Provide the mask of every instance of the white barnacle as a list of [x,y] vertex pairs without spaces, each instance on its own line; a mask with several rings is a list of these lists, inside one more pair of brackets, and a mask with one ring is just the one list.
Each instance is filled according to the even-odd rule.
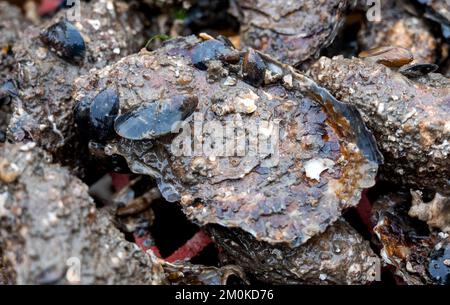
[[323,171],[332,169],[335,163],[332,160],[324,158],[316,158],[308,161],[304,164],[305,172],[307,177],[311,179],[316,179],[314,180],[320,181],[320,176]]

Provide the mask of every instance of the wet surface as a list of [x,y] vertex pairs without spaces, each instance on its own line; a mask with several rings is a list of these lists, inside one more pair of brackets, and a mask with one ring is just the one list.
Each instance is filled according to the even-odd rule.
[[450,97],[449,80],[439,74],[430,74],[418,79],[410,79],[393,70],[380,64],[374,63],[369,60],[357,59],[345,59],[339,56],[332,59],[322,58],[310,71],[314,79],[342,101],[356,106],[361,113],[367,125],[377,139],[377,143],[385,158],[382,174],[387,179],[419,188],[429,188],[448,194],[450,187],[448,178],[450,166],[449,149],[450,132],[448,119],[450,111],[450,105],[448,101]]
[[237,229],[230,230],[216,226],[210,227],[211,233],[219,247],[223,249],[222,254],[222,261],[227,263],[235,262],[259,280],[266,283],[287,284],[362,284],[371,282],[375,279],[376,265],[375,267],[376,256],[370,248],[368,243],[362,240],[356,231],[343,221],[339,219],[322,234],[314,237],[302,246],[293,249],[285,246],[272,246],[266,243],[256,240],[248,234]]
[[[449,284],[450,183],[449,144],[450,7],[445,0],[387,0],[381,2],[380,20],[375,21],[377,5],[368,6],[367,1],[169,0],[118,1],[93,0],[81,2],[80,20],[68,6],[54,1],[11,1],[19,8],[0,0],[0,283],[41,284],[209,284],[377,284]],[[81,279],[76,271],[79,263]]]
[[[162,283],[164,279],[162,267],[155,256],[143,252],[134,244],[125,241],[122,233],[113,226],[111,217],[107,210],[97,211],[93,201],[87,194],[87,186],[71,175],[67,169],[49,163],[50,156],[30,143],[26,144],[5,144],[1,147],[0,162],[0,236],[1,253],[0,278],[3,284],[67,284],[80,282],[84,284],[155,284]],[[74,268],[72,272],[70,266],[79,267],[80,272],[79,277]]]
[[[218,127],[203,125],[209,121],[215,123],[231,121],[238,127],[237,135],[255,130],[244,130],[243,126],[254,124],[253,119],[268,120],[279,123],[280,149],[272,153],[280,160],[272,160],[270,152],[258,153],[258,148],[248,145],[244,155],[240,156],[234,150],[229,157],[213,151],[216,157],[201,154],[192,156],[172,150],[171,146],[181,144],[182,139],[175,136],[180,132],[167,136],[148,136],[135,141],[120,137],[108,142],[105,148],[106,153],[123,155],[127,159],[130,169],[136,173],[149,175],[156,178],[162,195],[169,201],[180,201],[187,216],[199,224],[216,223],[230,227],[240,227],[259,239],[272,243],[285,242],[297,247],[314,235],[324,231],[330,224],[339,218],[342,209],[357,204],[362,189],[373,185],[377,167],[376,160],[371,159],[377,154],[376,147],[357,147],[371,141],[371,134],[364,138],[365,130],[351,130],[347,117],[363,124],[360,117],[336,101],[332,100],[311,81],[280,66],[284,78],[264,88],[255,88],[244,82],[236,72],[241,69],[223,58],[210,61],[206,72],[196,68],[191,55],[204,43],[193,37],[167,41],[164,47],[151,53],[145,51],[126,58],[117,64],[77,80],[74,98],[80,101],[95,95],[107,84],[116,86],[121,102],[121,112],[124,116],[152,100],[157,100],[154,105],[165,103],[169,108],[173,96],[188,93],[197,97],[198,103],[195,114],[185,120],[195,131],[199,114],[206,120],[200,123],[205,129],[203,148],[211,149],[211,139],[207,139]],[[130,130],[138,131],[151,125],[143,121]],[[222,75],[211,83],[211,73]],[[121,121],[120,116],[116,121],[116,132],[121,135],[117,128]],[[329,108],[322,109],[316,98]],[[178,119],[178,111],[169,112]],[[291,86],[305,87],[290,91]],[[264,129],[273,129],[274,125],[267,125]],[[309,93],[312,97],[305,96],[302,91]],[[231,49],[225,54],[232,54]]]
[[86,73],[93,68],[101,68],[125,55],[135,52],[143,45],[142,26],[139,16],[129,13],[132,9],[129,5],[123,2],[99,1],[94,1],[83,5],[83,17],[79,23],[72,23],[67,20],[67,10],[62,10],[53,17],[41,25],[29,27],[23,31],[13,49],[17,63],[16,79],[21,89],[18,97],[13,104],[13,114],[9,127],[8,136],[11,140],[18,141],[25,139],[32,139],[63,161],[67,157],[61,152],[66,144],[75,145],[74,128],[72,109],[74,105],[70,99],[73,81],[79,76]]
[[436,275],[429,277],[429,266],[432,260],[432,254],[435,250],[440,248],[448,235],[431,232],[427,229],[427,226],[408,215],[408,207],[410,204],[410,198],[407,193],[403,193],[399,192],[386,194],[374,202],[373,220],[376,225],[373,230],[381,244],[381,256],[386,264],[390,265],[395,267],[395,274],[401,278],[408,284],[415,284],[415,285],[435,283]]
[[264,52],[288,64],[295,65],[317,55],[320,50],[328,46],[334,39],[343,23],[346,9],[352,6],[353,1],[306,1],[258,0],[242,0],[237,2],[235,15],[241,20],[240,34],[243,47],[250,47]]

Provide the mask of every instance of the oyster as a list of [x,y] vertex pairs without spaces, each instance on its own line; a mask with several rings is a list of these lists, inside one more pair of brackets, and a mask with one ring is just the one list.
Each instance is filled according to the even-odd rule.
[[264,283],[287,284],[362,284],[369,283],[375,280],[377,275],[378,258],[371,249],[368,242],[363,240],[359,234],[349,225],[344,221],[338,220],[323,233],[312,238],[302,246],[295,248],[291,248],[284,245],[272,245],[257,240],[249,234],[238,229],[228,229],[213,225],[209,229],[217,245],[222,248],[222,262],[227,263],[235,263]]
[[0,284],[67,284],[71,283],[92,284],[160,284],[164,282],[164,273],[159,261],[151,252],[144,253],[134,244],[127,242],[122,234],[115,228],[107,211],[96,211],[94,202],[87,194],[88,188],[81,181],[69,174],[69,170],[48,162],[49,155],[30,143],[24,144],[5,144],[0,147]]
[[[341,210],[358,204],[362,189],[373,186],[379,160],[379,154],[372,136],[365,127],[356,109],[341,103],[313,82],[290,67],[281,64],[262,54],[258,54],[267,68],[264,74],[253,73],[251,84],[262,84],[253,80],[255,75],[277,75],[269,86],[255,87],[243,81],[239,73],[256,67],[242,67],[250,62],[228,45],[215,40],[202,41],[193,36],[166,41],[163,47],[153,52],[143,50],[137,54],[126,57],[117,63],[79,78],[75,83],[74,99],[80,103],[93,100],[100,92],[108,87],[114,88],[119,96],[120,110],[115,122],[116,138],[105,142],[105,154],[124,156],[133,172],[154,177],[164,198],[170,202],[179,201],[188,217],[199,224],[217,223],[229,227],[239,227],[261,240],[271,243],[287,243],[294,247],[302,244],[313,236],[322,232],[340,217]],[[181,120],[172,127],[172,133],[168,134],[167,122],[174,123],[173,117]],[[154,121],[159,121],[165,132],[154,129]],[[199,53],[204,55],[203,64],[197,67]],[[183,99],[190,110],[186,116],[184,111]],[[133,117],[133,125],[122,117]],[[211,49],[212,44],[216,49],[212,53],[201,48]],[[259,140],[263,145],[254,143]]]
[[332,0],[328,1],[308,0],[295,1],[269,0],[236,0],[235,15],[241,20],[241,47],[250,47],[264,52],[283,62],[293,65],[298,64],[317,55],[319,51],[332,43],[344,21],[346,10],[356,2],[352,0]]
[[15,58],[18,64],[17,79],[21,89],[19,96],[14,103],[14,112],[8,130],[8,135],[11,140],[20,141],[26,138],[32,139],[45,149],[53,153],[59,152],[62,146],[74,139],[73,129],[72,104],[70,99],[72,84],[76,77],[86,73],[93,68],[101,68],[139,49],[144,43],[142,32],[143,26],[139,14],[133,11],[130,5],[122,1],[96,0],[87,3],[83,3],[81,7],[81,17],[79,21],[73,22],[67,19],[66,10],[62,10],[50,20],[39,26],[28,27],[22,34],[18,42],[14,47]]
[[450,80],[439,74],[432,73],[420,78],[409,79],[401,74],[386,67],[368,60],[354,58],[345,60],[341,55],[331,59],[323,57],[311,68],[310,73],[317,82],[326,88],[339,99],[348,104],[355,105],[361,113],[367,125],[372,131],[385,158],[385,163],[381,171],[383,176],[388,180],[413,187],[417,189],[426,188],[439,191],[444,195],[450,193],[450,102]]

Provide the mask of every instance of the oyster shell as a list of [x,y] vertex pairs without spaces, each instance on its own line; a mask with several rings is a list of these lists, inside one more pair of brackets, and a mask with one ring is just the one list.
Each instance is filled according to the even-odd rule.
[[271,0],[238,0],[235,15],[241,20],[241,27],[240,34],[242,47],[250,47],[264,52],[283,62],[293,65],[300,63],[318,54],[320,50],[332,43],[344,21],[346,9],[353,5],[355,1],[351,0],[332,0],[328,1],[308,0],[295,1]]
[[27,144],[3,144],[0,149],[0,284],[142,284],[164,284],[164,273],[159,261],[151,252],[144,253],[136,245],[126,241],[124,235],[115,228],[107,211],[97,211],[94,203],[88,194],[88,187],[69,173],[67,169],[48,162],[49,155],[33,145]]
[[2,34],[0,37],[0,86],[8,77],[9,79],[14,63],[14,57],[11,49],[18,39],[19,33],[28,23],[22,14],[19,8],[5,1],[0,1],[0,29]]
[[379,271],[378,257],[372,251],[368,242],[363,240],[355,230],[343,220],[338,220],[323,233],[312,238],[302,246],[295,248],[290,248],[284,245],[271,245],[257,240],[249,234],[237,229],[228,229],[213,225],[209,229],[217,245],[223,249],[221,257],[224,263],[235,263],[264,283],[279,284],[365,284],[374,281]]
[[[337,101],[327,92],[289,66],[282,65],[260,53],[267,66],[282,73],[283,77],[272,84],[257,88],[243,81],[240,72],[244,63],[242,54],[238,65],[221,54],[232,54],[235,50],[216,52],[217,58],[212,58],[208,52],[206,62],[207,72],[194,67],[193,58],[197,63],[197,49],[211,45],[192,36],[166,41],[163,47],[151,53],[145,50],[124,58],[117,63],[76,80],[74,99],[78,101],[89,101],[108,86],[115,88],[120,100],[120,115],[116,120],[139,107],[151,103],[173,103],[175,95],[198,99],[195,113],[187,118],[169,135],[156,137],[147,128],[138,141],[119,137],[106,143],[105,153],[125,156],[132,172],[155,177],[163,197],[169,201],[181,201],[184,211],[190,219],[200,224],[216,223],[229,227],[239,227],[261,240],[271,243],[287,243],[294,247],[302,244],[313,236],[322,232],[340,217],[341,210],[357,204],[362,190],[373,185],[379,161],[379,154],[372,136],[365,127],[356,110]],[[216,148],[227,142],[230,138],[232,143],[243,143],[243,149],[232,145],[221,151]],[[259,139],[272,143],[268,150],[251,143]],[[224,124],[234,127],[230,133],[217,136],[217,132],[225,130]],[[141,125],[137,120],[134,131],[139,132],[146,123],[144,119]],[[326,169],[316,165],[304,167],[313,160],[317,160],[316,164],[325,164]],[[178,108],[173,107],[172,116],[181,117]],[[209,77],[211,73],[220,73],[214,82]],[[160,116],[159,112],[149,113],[145,117]],[[193,138],[188,130],[195,132]],[[223,44],[221,48],[232,48]]]
[[420,78],[409,79],[401,74],[382,65],[370,61],[355,58],[349,59],[338,56],[331,59],[323,57],[310,69],[312,77],[339,99],[348,104],[355,105],[361,113],[364,120],[375,136],[378,144],[385,158],[385,163],[382,169],[383,176],[388,180],[418,188],[428,188],[446,194],[450,194],[450,102],[450,80],[439,74],[432,73]]
[[8,130],[8,136],[11,140],[20,141],[26,138],[32,139],[45,149],[53,153],[59,152],[62,146],[74,140],[72,110],[73,105],[70,100],[72,84],[76,77],[86,73],[93,68],[100,68],[138,50],[144,43],[142,32],[143,26],[138,13],[133,13],[130,5],[122,1],[97,0],[82,4],[82,18],[76,22],[68,22],[66,18],[66,11],[62,10],[50,20],[39,26],[29,26],[21,35],[13,50],[17,64],[17,80],[21,88],[18,99],[14,101],[14,112]]
[[20,31],[28,25],[28,22],[22,14],[19,8],[5,1],[0,1],[0,29],[1,33],[0,38],[0,138],[5,141],[7,126],[11,116],[11,107],[10,102],[11,96],[10,91],[15,85],[12,81],[13,75],[12,75],[15,64],[16,64],[12,50],[13,46],[17,41]]

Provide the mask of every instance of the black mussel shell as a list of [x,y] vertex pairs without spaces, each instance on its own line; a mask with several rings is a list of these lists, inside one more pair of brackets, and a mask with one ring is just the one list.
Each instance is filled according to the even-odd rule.
[[249,48],[244,57],[242,67],[243,77],[244,81],[255,87],[261,86],[264,81],[266,66],[263,60],[258,53],[257,53],[251,48]]
[[430,258],[428,269],[428,274],[429,272],[430,277],[438,283],[444,285],[450,285],[450,242],[445,242],[439,249],[435,250],[431,253]]
[[193,96],[176,96],[171,98],[153,102],[135,108],[117,117],[114,126],[116,133],[122,137],[127,139],[134,140],[151,139],[163,136],[171,133],[173,127],[176,122],[183,121],[195,111],[198,101],[197,97]]
[[89,109],[89,122],[91,134],[91,138],[96,140],[103,141],[108,139],[115,134],[113,133],[114,127],[114,121],[118,114],[120,106],[119,98],[117,93],[114,89],[108,88],[102,91],[93,99]]
[[6,138],[6,132],[2,130],[0,130],[0,143],[5,143],[6,141],[7,136]]
[[69,62],[77,64],[83,62],[85,56],[86,50],[85,42],[82,36],[76,27],[65,19],[54,24],[41,33],[40,37],[41,41],[60,57]]
[[78,102],[77,103],[74,108],[73,113],[74,111],[74,119],[76,124],[78,128],[79,133],[84,137],[90,137],[89,126],[89,116],[91,100],[85,97],[85,98]]
[[406,66],[401,67],[398,71],[402,74],[410,78],[414,78],[424,76],[435,71],[439,68],[438,65],[434,64],[424,63],[426,64],[420,63],[418,64],[414,64]]
[[198,44],[192,49],[191,58],[193,65],[197,68],[201,70],[207,70],[207,63],[212,60],[219,60],[234,63],[238,62],[240,58],[239,52],[233,49],[222,42],[214,39],[211,39]]
[[8,104],[10,101],[12,97],[16,97],[18,95],[17,88],[15,84],[12,80],[8,80],[2,84],[0,88],[0,106],[4,104]]

